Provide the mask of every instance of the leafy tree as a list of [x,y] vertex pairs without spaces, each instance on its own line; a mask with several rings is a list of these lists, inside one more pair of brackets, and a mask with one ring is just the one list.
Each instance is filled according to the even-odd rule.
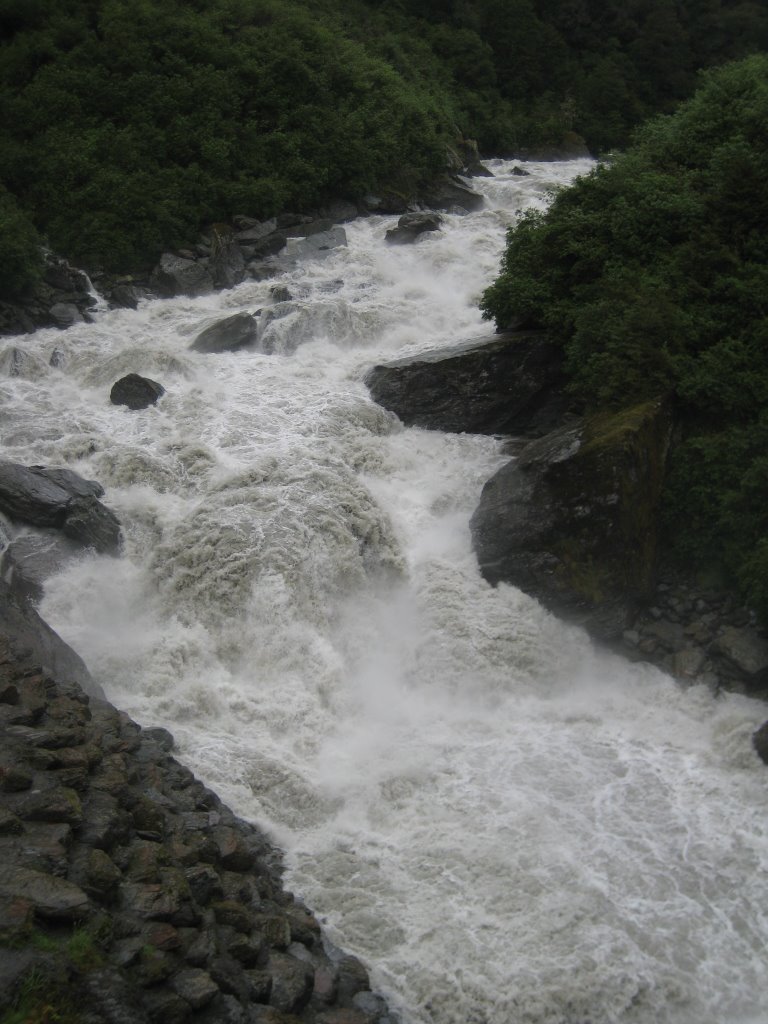
[[666,520],[672,549],[691,565],[713,566],[743,587],[768,618],[768,587],[759,582],[768,549],[768,514],[764,500],[768,476],[768,288],[768,198],[762,181],[768,156],[768,56],[754,56],[707,74],[696,94],[673,115],[654,120],[640,130],[630,151],[556,196],[548,212],[528,214],[510,231],[500,276],[483,297],[483,312],[503,326],[521,318],[548,328],[563,343],[573,393],[587,409],[621,406],[666,393],[675,396],[684,440],[674,453],[666,495]]

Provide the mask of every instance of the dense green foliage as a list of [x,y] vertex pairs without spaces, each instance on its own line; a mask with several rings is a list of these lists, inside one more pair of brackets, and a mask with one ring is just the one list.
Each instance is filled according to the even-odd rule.
[[3,244],[3,258],[0,262],[0,298],[15,294],[28,283],[37,277],[42,263],[39,238],[32,224],[19,207],[13,196],[0,184],[0,238]]
[[714,565],[741,584],[748,597],[768,616],[768,388],[768,192],[764,185],[768,154],[768,56],[754,56],[706,75],[696,95],[675,114],[647,123],[628,152],[556,196],[548,212],[529,214],[511,231],[500,277],[484,295],[484,312],[504,325],[519,316],[548,327],[564,344],[573,391],[588,409],[627,405],[659,394],[674,394],[684,436],[674,453],[665,504],[668,530],[675,552],[689,564]]
[[[129,269],[153,260],[160,250],[190,240],[202,224],[242,213],[263,217],[283,208],[308,208],[325,200],[389,186],[406,191],[435,171],[444,158],[445,144],[460,135],[477,138],[483,150],[497,152],[559,142],[569,130],[583,134],[594,149],[623,143],[631,126],[691,91],[695,69],[768,45],[768,15],[763,5],[736,0],[81,0],[0,0],[0,181],[17,200],[20,216],[2,199],[3,222],[24,249],[34,226],[57,251],[92,268]],[[11,289],[29,278],[33,266],[25,255],[0,285]]]

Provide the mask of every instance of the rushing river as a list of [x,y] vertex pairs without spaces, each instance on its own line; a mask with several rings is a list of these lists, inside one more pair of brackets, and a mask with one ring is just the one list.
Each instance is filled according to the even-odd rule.
[[[250,282],[216,296],[144,303],[138,311],[101,312],[93,325],[38,333],[21,343],[30,354],[22,377],[1,380],[4,456],[27,463],[65,464],[101,482],[126,531],[123,558],[84,557],[51,582],[41,611],[84,658],[113,701],[144,723],[171,727],[182,758],[241,814],[262,823],[286,851],[289,886],[323,917],[334,940],[369,963],[373,980],[410,1024],[753,1024],[764,1021],[768,981],[768,775],[750,748],[750,733],[766,716],[765,707],[745,698],[681,689],[657,671],[596,652],[581,631],[562,625],[513,587],[490,588],[477,573],[467,524],[484,482],[504,460],[496,439],[407,429],[371,402],[362,378],[374,363],[486,334],[475,303],[496,270],[506,228],[520,208],[547,203],[547,189],[589,168],[585,162],[529,165],[530,177],[512,177],[510,164],[494,162],[495,177],[473,183],[488,197],[485,211],[469,216],[446,216],[444,230],[411,246],[386,247],[383,236],[396,218],[374,217],[347,225],[348,247],[302,263],[281,279],[294,298],[278,306],[263,339],[274,351],[200,355],[188,347],[201,328],[236,311],[270,307],[270,282]],[[144,373],[168,389],[158,407],[135,413],[108,403],[110,385],[126,372]]]

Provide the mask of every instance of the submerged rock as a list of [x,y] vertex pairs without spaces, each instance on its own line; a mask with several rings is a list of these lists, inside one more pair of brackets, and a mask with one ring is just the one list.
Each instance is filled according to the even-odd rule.
[[672,427],[671,414],[662,401],[651,401],[622,412],[598,417],[558,429],[526,446],[517,460],[507,464],[484,486],[480,503],[471,520],[473,542],[482,573],[491,583],[508,582],[532,595],[557,614],[582,623],[597,639],[616,641],[631,622],[636,606],[651,595],[655,581],[658,509]]
[[0,561],[0,570],[15,596],[21,599],[37,603],[43,598],[45,580],[60,571],[67,562],[77,555],[80,549],[75,543],[57,532],[42,531],[38,533],[26,533],[12,540],[4,552]]
[[135,373],[131,373],[121,378],[113,384],[110,393],[110,400],[113,405],[124,405],[133,410],[143,409],[156,403],[165,392],[165,388],[157,382]]
[[190,347],[192,350],[209,353],[219,353],[227,351],[233,351],[256,343],[258,326],[257,317],[244,311],[215,323],[204,330],[197,336]]
[[765,764],[768,764],[768,720],[753,734],[752,740],[754,749]]
[[540,332],[508,332],[503,334],[374,367],[364,378],[374,400],[397,415],[406,424],[447,431],[492,434],[524,433],[541,434],[559,423],[569,404],[564,392],[565,379],[562,369],[562,351]]

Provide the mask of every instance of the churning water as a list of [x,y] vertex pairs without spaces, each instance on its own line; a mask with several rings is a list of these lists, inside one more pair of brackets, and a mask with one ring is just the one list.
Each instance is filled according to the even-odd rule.
[[[5,456],[28,463],[65,464],[102,482],[127,534],[123,558],[83,557],[50,583],[42,613],[84,657],[112,700],[146,724],[166,724],[176,735],[182,758],[239,812],[262,823],[287,851],[288,884],[325,918],[333,939],[368,962],[375,984],[415,1024],[758,1024],[768,988],[768,779],[749,742],[766,709],[748,699],[679,688],[657,671],[596,652],[581,632],[560,624],[520,591],[481,580],[472,555],[467,524],[483,483],[503,461],[495,439],[407,429],[371,402],[361,379],[372,364],[485,333],[475,302],[497,269],[505,229],[518,209],[546,202],[546,189],[588,168],[588,162],[530,165],[531,177],[513,177],[510,164],[496,162],[496,178],[474,182],[487,196],[486,210],[468,217],[447,216],[444,231],[410,246],[386,247],[382,239],[395,218],[374,217],[347,225],[349,247],[300,264],[282,279],[294,297],[265,316],[261,351],[200,355],[188,347],[201,328],[236,311],[270,307],[270,283],[250,283],[216,296],[146,303],[137,311],[100,312],[96,324],[26,338],[22,376],[0,380]],[[110,384],[129,371],[163,382],[168,392],[157,407],[136,413],[109,405]],[[48,366],[54,347],[61,352],[59,369]]]

